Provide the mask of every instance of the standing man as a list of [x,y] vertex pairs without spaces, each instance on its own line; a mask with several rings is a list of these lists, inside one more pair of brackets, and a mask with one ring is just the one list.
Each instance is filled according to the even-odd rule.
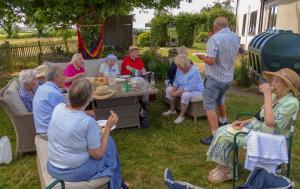
[[[230,87],[232,83],[234,71],[234,65],[238,51],[239,45],[239,37],[228,28],[228,20],[224,17],[219,17],[214,20],[213,27],[214,33],[209,39],[206,47],[207,55],[197,54],[198,58],[203,60],[205,63],[205,72],[206,78],[204,82],[203,103],[207,116],[212,133],[212,135],[206,138],[200,139],[200,142],[203,144],[209,145],[213,139],[214,136],[218,128],[218,126],[222,126],[227,124],[226,112],[225,107],[225,95],[227,91]],[[217,107],[219,114],[219,122],[218,120],[218,116],[216,112]]]

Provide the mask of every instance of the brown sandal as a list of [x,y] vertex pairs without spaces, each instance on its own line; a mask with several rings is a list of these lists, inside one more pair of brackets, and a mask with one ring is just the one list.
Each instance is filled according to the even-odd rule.
[[227,172],[223,171],[224,170],[220,170],[216,172],[215,172],[212,174],[208,176],[208,181],[214,183],[218,183],[223,182],[227,180],[231,180],[232,179],[232,175],[231,171]]

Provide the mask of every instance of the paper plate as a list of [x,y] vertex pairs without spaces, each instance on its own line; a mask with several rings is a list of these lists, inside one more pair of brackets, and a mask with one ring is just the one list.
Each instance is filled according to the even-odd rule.
[[205,53],[192,53],[192,55],[197,56],[198,55],[202,55],[207,56],[207,54]]
[[240,130],[236,130],[231,126],[227,126],[226,129],[226,131],[230,133],[235,134],[238,132],[249,132],[249,130],[245,127],[244,127]]
[[130,78],[130,75],[120,75],[119,78],[125,79]]
[[[108,120],[98,120],[97,122],[99,127],[101,128],[99,129],[104,129],[106,125],[107,121]],[[114,125],[111,129],[111,131],[115,129],[116,129],[116,125]]]
[[125,82],[126,80],[127,79],[121,78],[116,78],[116,82]]

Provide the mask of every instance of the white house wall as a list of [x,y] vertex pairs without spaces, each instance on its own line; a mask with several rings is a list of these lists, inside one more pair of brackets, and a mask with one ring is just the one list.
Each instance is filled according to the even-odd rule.
[[[237,28],[238,28],[237,32],[241,39],[241,45],[243,45],[246,50],[248,49],[248,45],[251,40],[252,40],[254,36],[258,34],[259,23],[260,13],[260,7],[261,3],[260,0],[240,0],[237,15]],[[255,35],[250,35],[248,34],[250,22],[250,16],[253,11],[258,11],[257,13],[256,28]],[[243,20],[244,14],[247,14],[245,32],[245,33],[243,36],[242,34]]]
[[290,30],[291,30],[296,33],[300,33],[300,0],[272,0],[265,2],[264,14],[263,31],[267,30],[268,18],[270,5],[271,6],[275,4],[277,5],[278,12],[277,15],[276,25],[275,29]]

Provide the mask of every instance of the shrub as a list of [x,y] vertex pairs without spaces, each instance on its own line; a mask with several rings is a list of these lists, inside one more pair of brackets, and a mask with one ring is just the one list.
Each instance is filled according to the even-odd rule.
[[167,41],[168,41],[168,31],[167,27],[169,23],[171,23],[173,19],[172,15],[171,15],[164,13],[159,13],[155,15],[155,16],[151,21],[151,28],[150,32],[151,36],[151,45],[158,46],[165,46]]
[[141,56],[142,59],[145,64],[145,67],[147,71],[151,71],[155,73],[155,78],[159,80],[163,80],[166,78],[169,64],[168,63],[168,59],[167,57],[163,57],[159,55],[156,53],[156,49],[151,49],[143,52],[143,53]]
[[145,33],[140,33],[142,34],[138,35],[138,39],[137,41],[139,45],[139,46],[143,47],[147,47],[150,46],[150,32],[143,32]]
[[207,42],[207,41],[209,37],[209,36],[208,32],[199,32],[196,38],[196,42]]
[[240,62],[237,64],[236,65],[234,71],[235,69],[234,77],[236,81],[238,86],[247,87],[251,86],[251,81],[249,75],[250,68],[249,63],[248,57],[247,56],[244,56],[240,57]]
[[175,17],[175,21],[176,29],[179,39],[179,41],[180,45],[184,45],[185,46],[190,47],[193,45],[194,41],[194,36],[196,25],[197,24],[196,21],[194,14],[188,13],[180,13],[179,15]]

